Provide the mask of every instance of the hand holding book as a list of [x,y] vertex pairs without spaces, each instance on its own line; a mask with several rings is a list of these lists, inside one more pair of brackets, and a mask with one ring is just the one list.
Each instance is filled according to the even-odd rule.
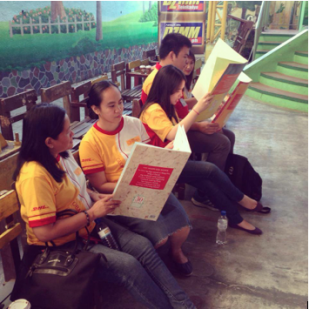
[[209,135],[213,134],[217,132],[221,129],[220,125],[217,123],[213,123],[206,121],[199,123],[199,131],[205,134],[209,134]]
[[213,96],[209,93],[207,93],[197,102],[192,110],[199,114],[208,108],[211,102],[212,102]]

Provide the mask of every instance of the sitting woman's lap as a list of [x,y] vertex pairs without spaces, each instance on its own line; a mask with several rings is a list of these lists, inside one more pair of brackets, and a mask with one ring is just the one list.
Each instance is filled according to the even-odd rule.
[[147,238],[151,241],[153,245],[159,244],[162,240],[171,235],[180,229],[187,226],[191,228],[191,225],[188,217],[183,207],[174,195],[171,193],[164,207],[157,221],[153,221],[134,218],[125,217],[121,216],[109,217],[109,219],[117,223],[126,227],[132,231],[138,234],[142,235]]

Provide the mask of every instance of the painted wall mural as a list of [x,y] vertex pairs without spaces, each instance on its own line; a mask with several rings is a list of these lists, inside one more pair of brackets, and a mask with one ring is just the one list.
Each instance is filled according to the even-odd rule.
[[33,87],[38,92],[41,87],[48,87],[67,79],[72,83],[90,78],[109,71],[112,64],[124,60],[130,61],[141,58],[143,50],[156,48],[158,32],[157,23],[157,1],[91,1],[87,2],[71,1],[1,1],[0,6],[0,97],[9,96]]

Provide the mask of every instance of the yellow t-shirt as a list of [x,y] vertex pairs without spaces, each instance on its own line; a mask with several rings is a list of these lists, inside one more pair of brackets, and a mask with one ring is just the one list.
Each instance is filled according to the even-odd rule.
[[[56,222],[56,213],[66,209],[73,209],[80,212],[86,209],[82,202],[78,199],[79,191],[65,174],[61,183],[58,183],[40,163],[33,161],[31,162],[26,162],[22,167],[16,183],[16,189],[21,206],[21,214],[22,218],[26,223],[27,237],[27,241],[29,244],[40,245],[46,245],[35,236],[32,228],[47,225]],[[57,246],[64,244],[75,239],[75,233],[73,233],[53,240]],[[80,236],[88,236],[86,231],[84,228],[80,230]],[[94,229],[95,224],[93,221],[88,228],[90,232]]]
[[165,112],[159,104],[156,103],[151,105],[141,114],[140,119],[144,125],[151,140],[150,144],[160,147],[165,147],[170,141],[166,140],[166,137],[176,122],[174,121],[170,121]]
[[142,89],[141,99],[143,104],[145,104],[146,101],[152,85],[155,77],[158,72],[158,71],[162,66],[157,63],[155,68],[148,76],[145,80],[143,84]]
[[106,176],[107,182],[117,182],[120,176],[129,155],[135,142],[139,142],[148,143],[150,139],[142,123],[139,119],[133,117],[123,116],[117,129],[112,132],[103,130],[95,123],[82,139],[79,150],[80,161],[85,175],[104,171]]

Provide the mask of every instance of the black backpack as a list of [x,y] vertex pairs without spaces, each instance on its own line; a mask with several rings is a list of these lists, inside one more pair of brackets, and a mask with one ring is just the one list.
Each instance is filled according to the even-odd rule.
[[260,201],[262,194],[262,180],[260,176],[254,169],[246,157],[234,154],[229,154],[229,155],[226,161],[225,172],[228,176],[233,184],[239,189],[246,195],[257,201]]

